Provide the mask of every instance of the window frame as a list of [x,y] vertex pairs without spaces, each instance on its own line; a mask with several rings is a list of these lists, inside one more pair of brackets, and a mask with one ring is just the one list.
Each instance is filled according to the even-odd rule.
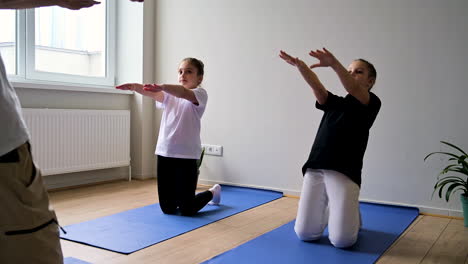
[[[37,71],[35,68],[35,9],[16,10],[16,75],[9,75],[10,81],[20,84],[25,83],[30,84],[39,83],[38,88],[45,84],[49,84],[63,86],[67,85],[76,87],[82,85],[87,87],[106,88],[115,86],[116,56],[116,1],[112,0],[106,2],[106,32],[105,45],[106,49],[105,70],[105,77],[100,77],[82,76],[78,75],[59,73]],[[29,88],[33,88],[33,85],[28,85]]]

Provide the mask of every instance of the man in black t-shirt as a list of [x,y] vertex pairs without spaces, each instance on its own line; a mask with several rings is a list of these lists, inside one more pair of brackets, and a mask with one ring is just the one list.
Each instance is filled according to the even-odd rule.
[[[328,225],[330,242],[336,247],[343,248],[352,246],[357,240],[358,233],[361,223],[359,208],[359,197],[363,159],[367,144],[370,130],[381,107],[381,102],[377,96],[370,91],[376,81],[376,72],[374,66],[366,60],[360,59],[354,60],[347,69],[337,60],[331,52],[325,49],[312,51],[308,54],[320,61],[309,68],[302,60],[292,57],[284,51],[280,51],[280,57],[291,65],[296,66],[304,79],[310,86],[316,98],[316,107],[324,112],[309,158],[302,168],[304,179],[295,227],[295,232],[301,240],[310,241],[319,239],[322,235],[324,229]],[[317,67],[330,67],[335,71],[348,94],[344,97],[340,97],[333,94],[326,89],[312,70]]]

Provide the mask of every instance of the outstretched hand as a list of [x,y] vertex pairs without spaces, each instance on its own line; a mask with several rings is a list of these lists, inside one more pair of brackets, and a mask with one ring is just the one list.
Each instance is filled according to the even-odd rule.
[[92,6],[96,4],[100,4],[100,2],[89,0],[61,0],[59,1],[58,1],[57,5],[61,7],[73,10],[78,10],[82,8],[87,8]]
[[279,55],[283,60],[297,68],[304,79],[309,85],[312,89],[315,96],[319,104],[324,104],[326,101],[328,96],[328,92],[322,84],[315,73],[310,69],[313,67],[308,67],[305,62],[296,57],[295,58],[285,52],[281,50]]
[[[100,2],[91,0],[59,0],[57,4],[58,6],[69,9],[74,10],[78,10],[82,8],[87,8],[97,4],[100,4]],[[144,2],[144,0],[131,0],[129,1],[136,2]]]
[[297,66],[298,62],[298,58],[295,58],[290,55],[284,51],[282,50],[280,50],[280,52],[279,57],[283,59],[285,61],[293,66]]
[[310,66],[311,70],[312,68],[321,67],[327,67],[332,66],[338,62],[334,55],[329,51],[325,48],[322,50],[311,51],[310,50],[309,55],[319,60],[319,63],[314,64]]
[[162,91],[162,87],[161,85],[153,84],[144,84],[143,88],[145,91],[154,92],[160,92]]
[[285,61],[291,65],[299,68],[303,67],[307,67],[307,66],[302,60],[297,57],[293,57],[284,51],[282,50],[280,50],[280,52],[279,57],[283,59]]
[[116,89],[123,90],[127,90],[134,91],[139,89],[137,88],[143,88],[143,85],[138,83],[126,83],[115,87]]

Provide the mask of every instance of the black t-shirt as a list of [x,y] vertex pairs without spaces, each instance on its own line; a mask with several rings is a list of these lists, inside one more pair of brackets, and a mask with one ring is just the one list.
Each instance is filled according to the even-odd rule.
[[369,136],[369,131],[372,126],[381,106],[381,101],[376,95],[370,92],[370,101],[368,105],[363,104],[350,94],[343,98],[328,92],[327,102],[323,106],[316,102],[316,107],[324,112],[311,152],[307,161],[302,168],[303,175],[308,168],[315,169],[325,169],[338,171],[348,176],[354,182],[360,186],[361,184],[361,174],[364,154],[366,149]]

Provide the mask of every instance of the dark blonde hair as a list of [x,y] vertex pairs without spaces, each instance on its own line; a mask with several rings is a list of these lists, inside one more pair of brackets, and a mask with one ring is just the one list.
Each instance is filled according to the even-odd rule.
[[182,62],[187,62],[192,65],[197,69],[197,75],[204,75],[204,65],[202,61],[195,58],[190,57],[182,59]]

